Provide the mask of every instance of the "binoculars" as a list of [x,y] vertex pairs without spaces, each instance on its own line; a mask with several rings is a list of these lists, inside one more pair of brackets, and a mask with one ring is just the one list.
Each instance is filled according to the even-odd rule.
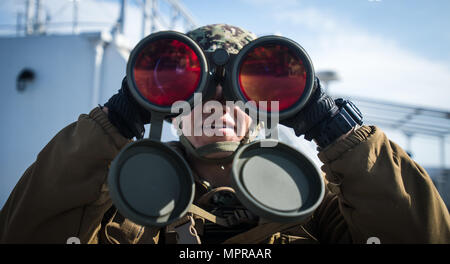
[[[149,138],[135,141],[127,145],[112,162],[108,177],[110,195],[115,205],[123,215],[138,224],[150,226],[165,226],[184,216],[192,207],[195,191],[194,177],[191,168],[183,156],[161,141],[162,123],[165,118],[175,116],[173,105],[183,101],[193,109],[195,105],[194,95],[200,93],[205,102],[214,97],[216,87],[220,84],[223,88],[223,95],[227,101],[247,103],[249,112],[267,116],[275,115],[281,120],[288,118],[301,111],[310,98],[313,91],[315,74],[311,60],[303,48],[293,40],[277,36],[264,36],[251,41],[236,54],[229,54],[226,49],[219,48],[212,52],[203,50],[195,41],[182,33],[171,31],[163,31],[152,34],[140,41],[131,53],[127,67],[127,83],[133,98],[144,108],[151,113],[151,125]],[[275,222],[301,221],[310,216],[322,201],[324,194],[324,184],[322,176],[316,165],[304,154],[288,145],[277,141],[269,147],[262,147],[267,138],[239,146],[232,159],[231,182],[237,197],[244,206],[260,217]]]

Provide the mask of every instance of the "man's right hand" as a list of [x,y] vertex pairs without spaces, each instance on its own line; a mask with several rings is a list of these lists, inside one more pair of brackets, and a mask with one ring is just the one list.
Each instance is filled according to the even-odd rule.
[[150,124],[151,114],[140,105],[133,97],[127,84],[126,76],[122,82],[122,86],[118,93],[112,96],[104,106],[107,110],[108,118],[111,123],[116,127],[123,136],[129,139],[135,137],[139,139],[143,138],[145,131],[144,124]]

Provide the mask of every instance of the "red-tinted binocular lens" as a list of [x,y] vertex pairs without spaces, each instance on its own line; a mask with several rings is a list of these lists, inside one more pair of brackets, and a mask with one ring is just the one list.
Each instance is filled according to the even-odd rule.
[[[263,44],[256,47],[250,51],[243,57],[239,71],[239,87],[245,98],[249,101],[255,101],[261,110],[270,111],[278,111],[275,109],[271,109],[271,101],[279,101],[279,112],[290,108],[299,101],[305,89],[307,74],[306,69],[301,58],[286,46],[281,44]],[[264,104],[258,104],[262,101],[266,101],[267,105],[266,110]]]
[[[205,53],[195,41],[181,33],[170,31],[153,33],[141,41],[131,53],[127,68],[128,84],[135,99],[148,110],[169,114],[174,103],[178,101],[186,101],[193,107],[195,103],[193,99],[194,93],[202,93],[206,98],[214,93],[219,81],[222,86],[224,98],[228,100],[245,102],[252,101],[256,103],[256,107],[252,106],[252,110],[264,113],[278,113],[281,120],[296,113],[304,106],[312,92],[314,73],[311,61],[303,48],[293,41],[279,36],[267,36],[256,39],[242,48],[238,54],[229,54],[223,49],[217,49],[214,54]],[[278,110],[271,105],[273,101],[278,102]]]
[[145,99],[158,106],[170,106],[175,102],[179,100],[186,100],[191,97],[196,90],[199,84],[201,76],[201,68],[199,58],[192,48],[178,39],[168,39],[158,39],[146,44],[139,53],[136,59],[133,70],[134,80],[138,90]]

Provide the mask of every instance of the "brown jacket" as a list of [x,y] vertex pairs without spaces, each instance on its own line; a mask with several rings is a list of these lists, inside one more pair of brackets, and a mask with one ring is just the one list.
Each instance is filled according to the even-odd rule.
[[[325,198],[308,222],[302,225],[285,227],[275,223],[262,224],[225,242],[231,243],[365,243],[369,237],[378,237],[382,243],[450,243],[450,217],[446,207],[425,170],[417,164],[397,145],[389,140],[378,127],[363,126],[344,139],[335,143],[319,153],[319,157],[324,164],[322,168],[326,175],[327,185]],[[65,243],[69,237],[79,237],[82,243],[159,243],[159,229],[136,225],[116,212],[109,210],[112,205],[105,182],[107,178],[109,164],[119,152],[129,141],[120,135],[100,109],[96,108],[88,115],[81,115],[78,121],[60,131],[39,154],[36,161],[29,167],[15,187],[0,213],[0,243]]]

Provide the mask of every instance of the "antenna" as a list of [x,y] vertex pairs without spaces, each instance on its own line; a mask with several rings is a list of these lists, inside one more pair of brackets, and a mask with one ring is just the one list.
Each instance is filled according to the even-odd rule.
[[124,31],[125,17],[127,1],[125,0],[121,0],[120,12],[119,17],[117,21],[115,26],[113,27],[112,32],[113,35],[120,34],[122,34],[123,36]]
[[78,24],[78,15],[79,11],[78,10],[78,6],[79,0],[72,0],[73,4],[73,21],[72,32],[73,34],[77,34],[79,33]]
[[151,0],[151,15],[150,19],[151,23],[151,29],[150,33],[151,33],[155,32],[157,28],[156,26],[156,22],[158,14],[158,4],[157,0]]
[[42,0],[26,0],[25,5],[25,35],[43,34],[45,31],[44,23],[42,21],[42,6],[43,8]]
[[118,24],[119,28],[119,33],[122,34],[124,33],[125,15],[126,8],[127,2],[126,0],[121,0],[120,16],[119,17]]
[[22,26],[23,13],[22,12],[18,12],[17,14],[16,27],[16,35],[19,36],[21,34]]
[[43,6],[41,2],[44,2],[40,0],[35,0],[35,11],[34,15],[33,32],[35,34],[40,34],[44,33],[45,29],[44,28],[44,23],[42,23],[42,6]]
[[142,18],[142,27],[141,38],[144,38],[147,34],[147,22],[148,18],[149,2],[148,0],[143,0],[142,5],[142,11],[143,9]]
[[33,5],[34,7],[34,0],[26,0],[25,11],[25,35],[29,35],[33,33],[32,21],[32,17],[34,12]]
[[[141,0],[142,8],[143,12],[142,19],[142,27],[141,38],[145,37],[149,33],[152,33],[156,31],[161,27],[167,27],[170,29],[175,29],[178,20],[181,20],[184,25],[184,28],[189,30],[198,26],[194,18],[190,13],[187,8],[182,5],[180,1],[176,0]],[[170,21],[166,21],[163,11],[169,11],[168,18],[169,16]],[[165,4],[164,8],[160,8],[160,3]],[[150,32],[149,32],[148,23],[150,23]]]
[[39,0],[35,0],[35,8],[33,24],[33,33],[36,33],[40,31],[40,15],[41,1]]

